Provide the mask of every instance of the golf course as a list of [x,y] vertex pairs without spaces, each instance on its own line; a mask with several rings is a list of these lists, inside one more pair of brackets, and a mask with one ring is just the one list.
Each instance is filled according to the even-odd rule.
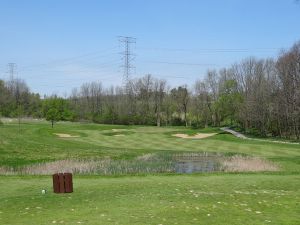
[[125,0],[25,0],[0,0],[1,51],[0,56],[0,225],[300,225],[300,0],[242,0],[213,1],[197,0]]
[[[57,224],[180,224],[300,224],[300,145],[293,143],[278,143],[271,140],[251,140],[238,138],[217,128],[194,129],[179,127],[129,126],[63,122],[57,123],[52,129],[50,123],[42,120],[25,120],[19,125],[16,119],[5,121],[0,127],[0,224],[30,224],[34,225]],[[67,194],[54,194],[52,187],[52,173],[60,169],[74,173],[73,180],[74,192]],[[188,170],[178,171],[178,160],[186,162],[187,158],[198,161],[217,159],[216,167],[209,170],[192,171]],[[236,159],[250,165],[241,168]],[[43,195],[42,190],[47,190]]]

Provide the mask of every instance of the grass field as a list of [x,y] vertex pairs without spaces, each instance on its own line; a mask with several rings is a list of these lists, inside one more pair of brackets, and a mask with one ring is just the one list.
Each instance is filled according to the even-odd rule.
[[[71,123],[58,123],[53,130],[47,122],[30,122],[21,124],[21,131],[16,123],[7,123],[0,127],[0,166],[15,168],[22,166],[65,159],[94,159],[111,158],[117,160],[129,160],[148,154],[195,152],[221,153],[225,155],[240,154],[257,157],[269,160],[277,164],[281,170],[274,172],[265,172],[229,173],[221,172],[193,174],[189,175],[179,174],[159,174],[116,176],[110,176],[74,175],[74,193],[59,195],[52,193],[52,181],[50,176],[0,176],[0,224],[146,224],[285,224],[289,225],[300,224],[300,145],[272,143],[239,139],[229,134],[223,133],[216,128],[197,130],[188,129],[181,127],[171,127],[163,128],[136,126],[117,126]],[[219,133],[217,135],[203,139],[184,139],[171,136],[177,133],[194,134],[199,132]],[[61,138],[56,134],[67,134],[77,137]],[[45,195],[40,194],[42,189],[49,190]]]

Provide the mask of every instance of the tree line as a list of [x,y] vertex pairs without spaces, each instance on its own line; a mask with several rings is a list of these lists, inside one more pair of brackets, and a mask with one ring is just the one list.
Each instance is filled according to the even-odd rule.
[[0,79],[0,115],[10,117],[15,117],[19,115],[46,118],[53,123],[60,120],[77,121],[93,121],[97,123],[116,124],[132,124],[166,126],[179,125],[198,127],[231,125],[235,126],[244,131],[255,135],[281,137],[300,140],[300,41],[289,49],[281,52],[276,59],[264,59],[248,58],[220,70],[208,70],[204,78],[196,81],[192,88],[185,85],[170,88],[166,80],[154,78],[150,75],[130,80],[125,86],[104,88],[101,82],[94,82],[82,84],[80,88],[74,88],[68,98],[63,98],[56,96],[50,96],[42,99],[38,94],[30,93],[29,88],[23,80],[13,79],[5,82]]

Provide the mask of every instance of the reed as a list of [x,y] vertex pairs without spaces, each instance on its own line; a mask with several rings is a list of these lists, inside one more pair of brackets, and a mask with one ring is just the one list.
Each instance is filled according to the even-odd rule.
[[224,158],[221,163],[222,165],[222,169],[226,172],[249,172],[268,171],[278,171],[279,167],[273,163],[264,159],[259,158],[255,157],[246,157],[237,155],[232,157],[226,158]]
[[162,153],[154,153],[142,155],[130,160],[120,159],[122,160],[114,160],[110,158],[99,159],[97,160],[84,160],[68,159],[30,165],[15,168],[7,167],[0,167],[0,175],[48,175],[56,173],[67,172],[75,174],[87,174],[110,175],[143,174],[168,173],[183,173],[206,172],[220,171],[231,172],[240,172],[273,171],[280,170],[275,164],[263,159],[237,155],[229,157],[225,157],[224,155],[208,153],[173,153],[166,152]]

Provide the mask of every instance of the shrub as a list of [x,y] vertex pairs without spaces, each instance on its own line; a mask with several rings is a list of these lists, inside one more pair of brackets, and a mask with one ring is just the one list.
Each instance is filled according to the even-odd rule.
[[197,121],[192,121],[191,124],[192,129],[196,129],[205,128],[205,124],[203,122]]
[[176,118],[172,118],[171,123],[173,126],[184,126],[185,125],[185,121],[184,121],[180,118],[178,117],[174,117]]

